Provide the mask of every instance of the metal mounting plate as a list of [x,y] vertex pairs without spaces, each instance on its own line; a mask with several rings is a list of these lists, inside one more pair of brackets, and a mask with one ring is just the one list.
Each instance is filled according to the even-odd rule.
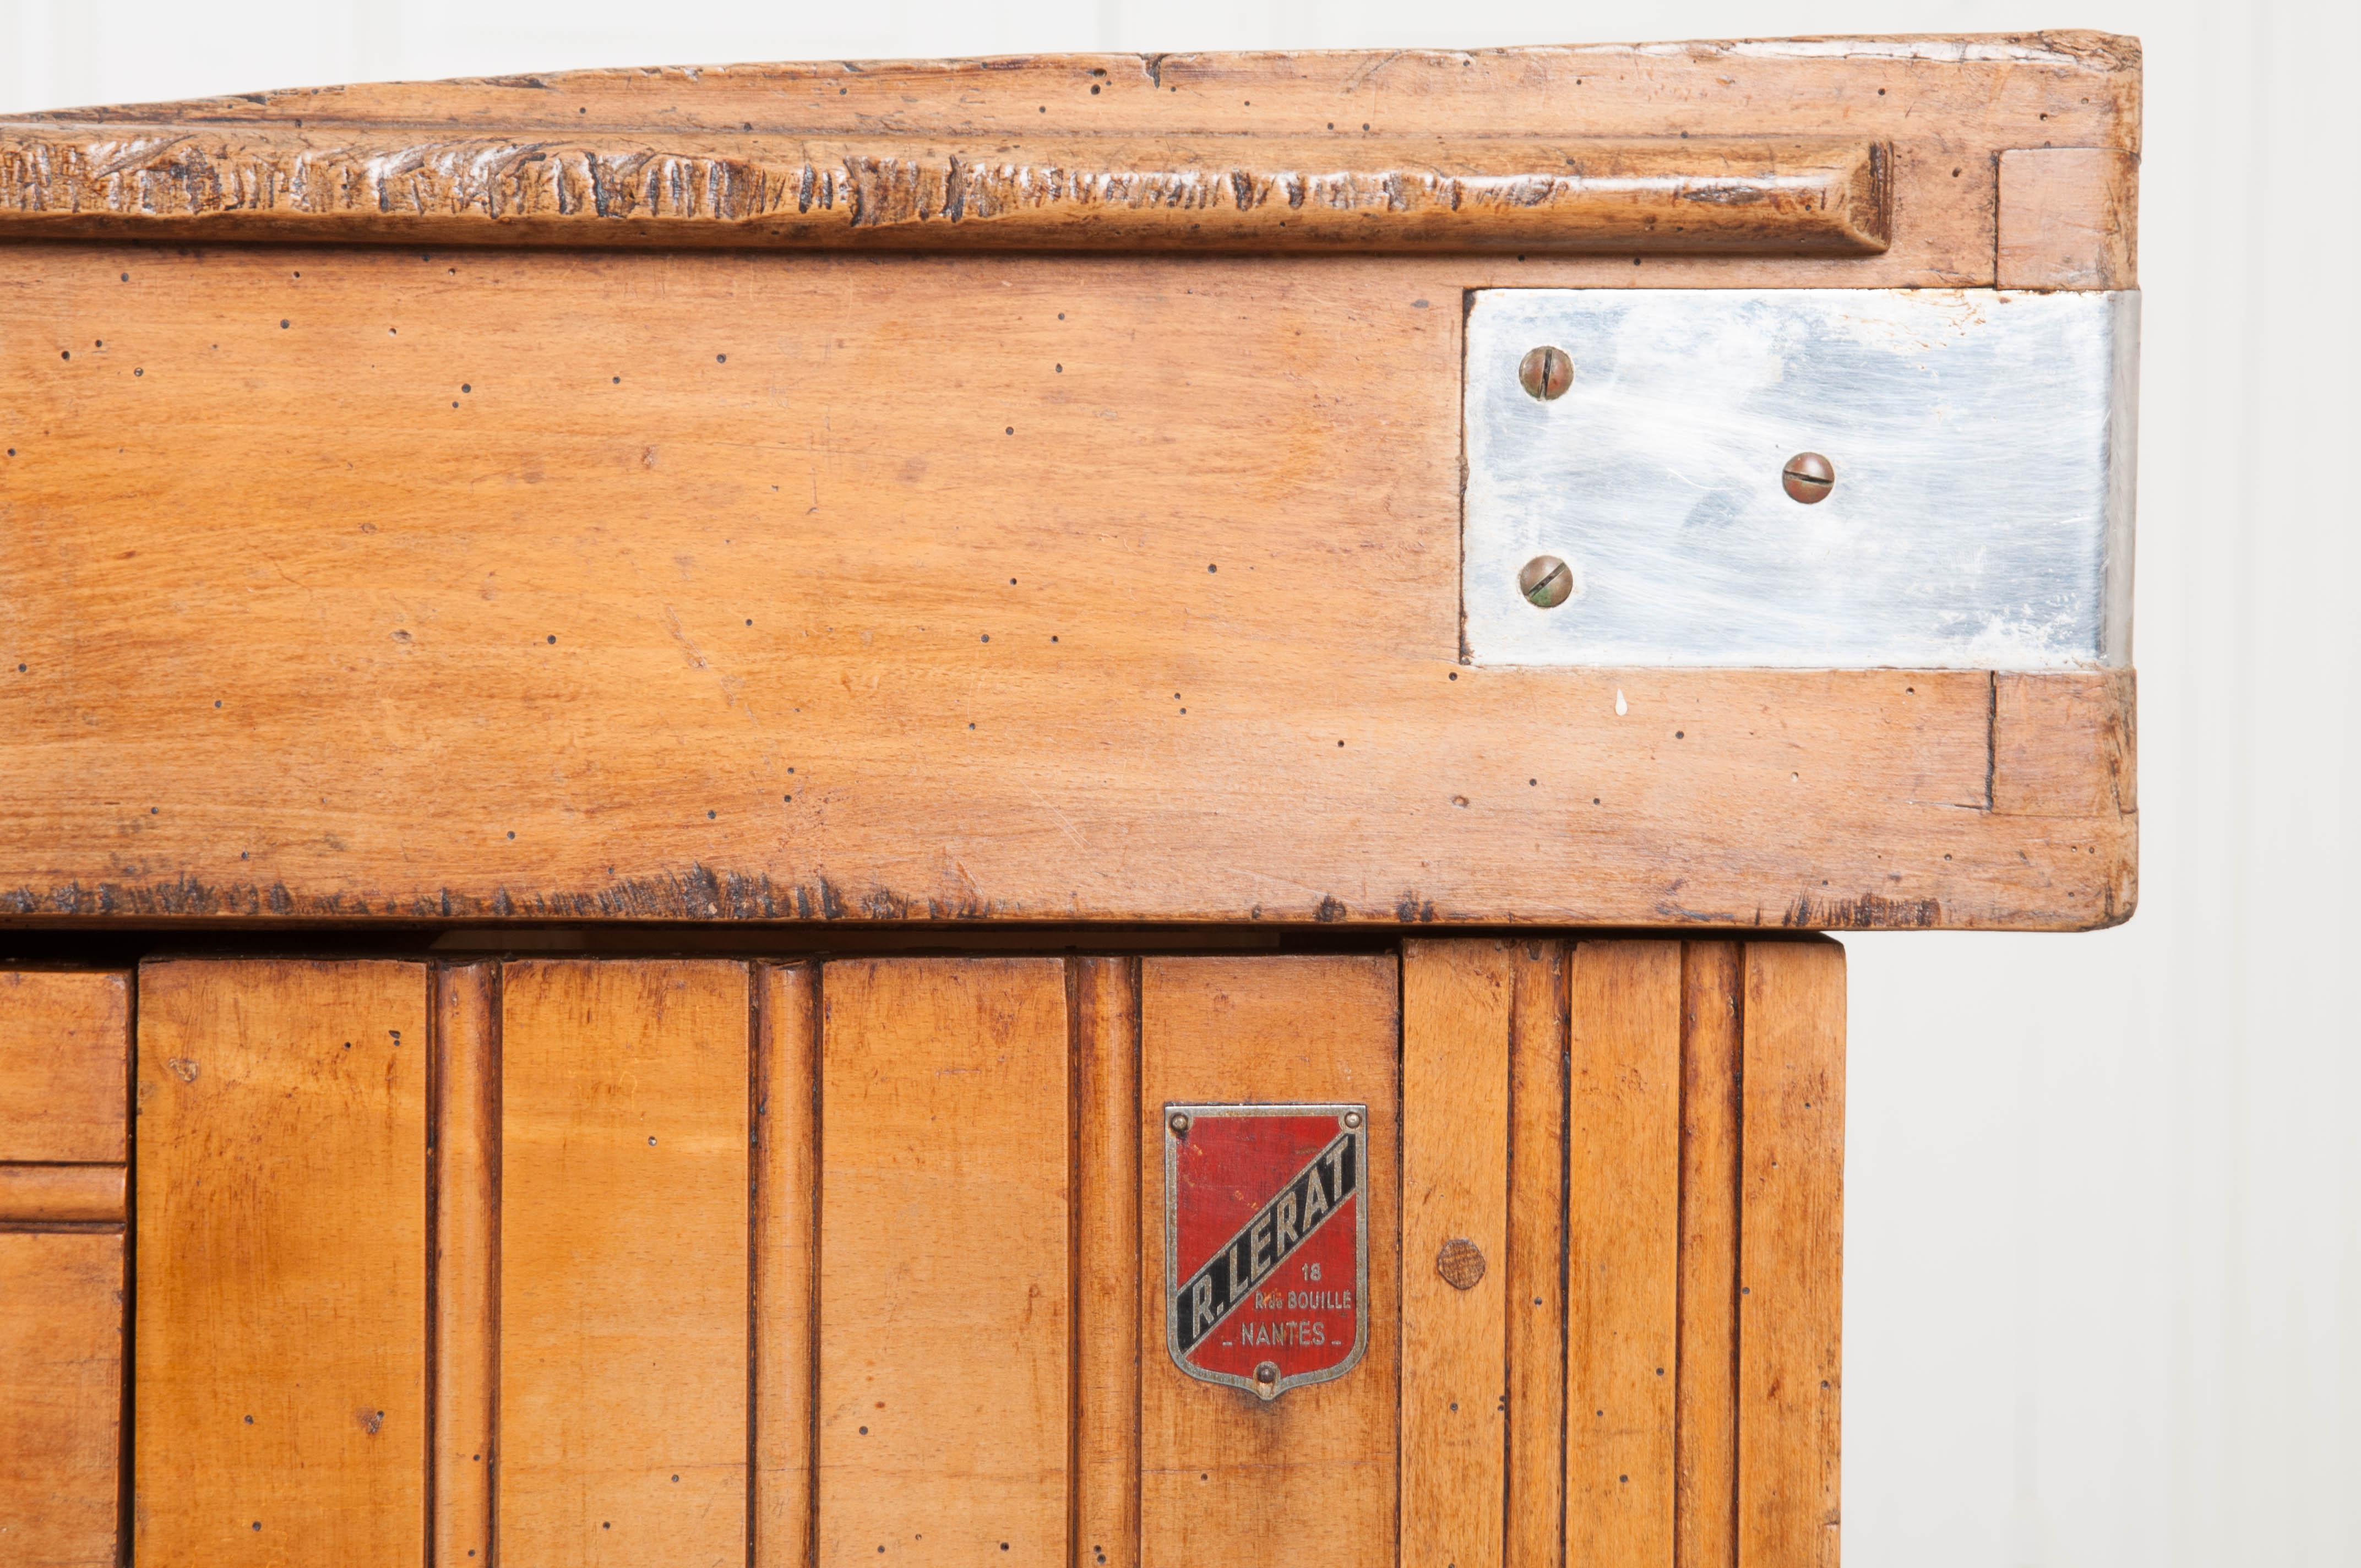
[[[1482,290],[1468,300],[1465,396],[1464,655],[1473,664],[2051,669],[2128,661],[2137,294],[1929,291]],[[1520,587],[1521,569],[1543,554],[1567,562],[1574,591],[1554,608],[1538,608]],[[1545,345],[1571,358],[1571,382],[1557,398],[1538,398],[1520,384],[1520,362]],[[1836,483],[1817,504],[1798,503],[1783,488],[1783,466],[1803,452],[1828,457]]]

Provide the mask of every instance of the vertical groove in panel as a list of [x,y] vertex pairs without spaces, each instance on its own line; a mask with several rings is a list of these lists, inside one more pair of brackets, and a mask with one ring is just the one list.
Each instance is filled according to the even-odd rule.
[[751,1494],[751,1560],[756,1568],[807,1568],[814,1537],[812,1460],[817,1151],[816,1105],[820,970],[817,964],[760,965],[756,969],[753,1076],[754,1192],[752,1238]]
[[1074,1513],[1069,1559],[1075,1568],[1137,1568],[1138,1551],[1139,1212],[1138,1208],[1138,997],[1136,959],[1086,958],[1070,963],[1075,1099],[1074,1308]]
[[[1400,983],[1399,960],[1393,955],[1148,959],[1141,960],[1141,1557],[1143,1568],[1253,1563],[1259,1568],[1387,1568],[1397,1562],[1400,1530]],[[1185,1376],[1169,1355],[1165,1317],[1163,1105],[1180,1102],[1230,1103],[1357,1102],[1368,1105],[1368,1339],[1360,1363],[1344,1377],[1292,1389],[1271,1402]]]
[[427,1146],[430,991],[425,966],[411,962],[178,961],[142,966],[136,1095],[140,1131],[135,1525],[141,1564],[221,1568],[300,1561],[415,1568],[427,1553]]
[[1567,1563],[1654,1568],[1673,1562],[1675,1377],[1677,1335],[1681,974],[1679,942],[1609,941],[1579,943],[1568,961],[1571,1057],[1566,1486]]
[[1681,1266],[1675,1458],[1677,1501],[1676,1561],[1680,1568],[1732,1568],[1735,1563],[1737,1316],[1740,1160],[1741,947],[1730,942],[1693,942],[1684,947],[1682,1023]]
[[831,960],[824,974],[822,1024],[818,1560],[832,1568],[860,1563],[1057,1565],[1066,1560],[1071,1455],[1072,1091],[1064,964],[1049,959]]
[[1836,1568],[1839,1546],[1845,979],[1843,949],[1831,941],[1749,943],[1745,948],[1742,1034],[1743,1070],[1738,1382],[1738,1560],[1741,1568]]
[[1516,989],[1514,947],[1493,939],[1404,942],[1401,959],[1402,1253],[1400,1468],[1402,1568],[1497,1568],[1501,1561],[1506,1447],[1508,1230],[1510,1061]]
[[747,1550],[750,967],[742,962],[682,959],[511,962],[503,974],[499,1531],[505,1560],[533,1568],[648,1562],[741,1562]]
[[1566,1028],[1565,949],[1559,943],[1519,941],[1512,951],[1514,995],[1510,1018],[1510,1138],[1506,1332],[1510,1380],[1504,1555],[1510,1568],[1559,1568],[1564,1542],[1565,1332]]
[[498,1364],[499,1095],[499,965],[487,962],[439,969],[434,982],[431,1211],[433,1217],[431,1361],[434,1392],[429,1531],[433,1563],[444,1568],[489,1564],[493,1555],[492,1507],[497,1445],[494,1425]]

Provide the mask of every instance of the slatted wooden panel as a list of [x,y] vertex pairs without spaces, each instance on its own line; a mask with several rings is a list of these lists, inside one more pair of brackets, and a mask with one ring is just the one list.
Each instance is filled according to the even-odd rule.
[[[1401,1250],[1400,1562],[1404,1568],[1494,1568],[1502,1559],[1508,1390],[1507,1308],[1511,1059],[1516,1021],[1516,948],[1500,941],[1405,942],[1401,960]],[[1481,1274],[1463,1289],[1445,1279],[1437,1264],[1445,1245],[1474,1246]]]
[[654,1561],[698,1564],[743,1562],[747,1536],[749,1370],[749,972],[741,962],[677,961],[520,961],[503,974],[499,1536],[503,1559],[536,1568]]
[[319,1563],[413,1568],[425,1552],[428,974],[423,965],[391,961],[193,960],[148,963],[139,972],[135,1490],[136,1561],[146,1568]]
[[499,1358],[500,998],[498,964],[481,963],[438,970],[434,992],[434,1069],[433,1137],[434,1255],[432,1286],[434,1307],[433,1354],[434,1419],[432,1485],[434,1560],[446,1564],[489,1563],[492,1556]]
[[1731,1568],[1735,1562],[1739,1245],[1740,1215],[1741,947],[1734,943],[1686,943],[1682,955],[1679,1342],[1675,1421],[1676,1559],[1680,1568]]
[[1511,1124],[1509,1154],[1510,1220],[1507,1339],[1510,1382],[1504,1554],[1510,1568],[1554,1568],[1564,1563],[1566,1304],[1565,1283],[1566,951],[1561,943],[1527,940],[1513,949],[1515,995],[1511,1018]]
[[124,971],[0,970],[0,1161],[122,1162],[126,1156],[131,977]]
[[1743,979],[1743,1104],[1738,1357],[1738,1562],[1741,1568],[1834,1568],[1839,1559],[1842,1168],[1844,1124],[1844,960],[1840,948],[1825,943],[1749,944]]
[[823,970],[819,1230],[818,1563],[829,1568],[889,1562],[1049,1568],[1064,1563],[1069,1519],[1071,1332],[1069,1014],[1064,967],[1053,959],[834,961]]
[[0,1561],[17,1568],[115,1568],[118,1537],[118,1461],[122,1387],[125,1241],[122,1234],[9,1234],[0,1225]]
[[[1148,1568],[1253,1562],[1269,1568],[1378,1568],[1396,1560],[1399,1368],[1399,965],[1387,957],[1146,959],[1141,978],[1141,1563]],[[1161,1105],[1175,1102],[1349,1101],[1368,1104],[1370,1343],[1349,1376],[1292,1390],[1270,1403],[1188,1378],[1170,1364],[1165,1338]]]
[[1139,1380],[1141,1310],[1138,1110],[1139,1000],[1137,960],[1099,957],[1071,960],[1076,1124],[1076,1332],[1074,1561],[1078,1568],[1137,1568],[1139,1547]]
[[1567,1563],[1653,1568],[1672,1562],[1675,1495],[1673,1467],[1679,1249],[1680,954],[1676,942],[1579,943],[1568,959],[1571,1061],[1569,1144],[1567,1437],[1565,1516]]
[[816,1379],[817,1146],[819,967],[812,964],[764,965],[755,970],[757,1009],[754,1040],[755,1218],[753,1231],[753,1455],[752,1526],[753,1568],[806,1568],[813,1548],[812,1404]]

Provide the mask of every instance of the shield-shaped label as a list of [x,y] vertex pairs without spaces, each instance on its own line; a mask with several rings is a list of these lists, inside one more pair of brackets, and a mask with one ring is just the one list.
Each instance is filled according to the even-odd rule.
[[1367,1107],[1348,1104],[1167,1104],[1165,1111],[1165,1245],[1169,1351],[1180,1369],[1192,1377],[1247,1389],[1268,1400],[1295,1387],[1340,1377],[1358,1362],[1367,1344]]

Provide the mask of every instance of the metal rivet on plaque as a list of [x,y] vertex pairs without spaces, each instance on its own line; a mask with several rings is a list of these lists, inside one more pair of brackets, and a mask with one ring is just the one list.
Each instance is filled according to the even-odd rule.
[[1174,1113],[1170,1116],[1169,1124],[1171,1131],[1175,1135],[1186,1135],[1191,1124],[1191,1118],[1184,1113]]
[[1277,1385],[1280,1371],[1275,1363],[1266,1361],[1256,1367],[1254,1376],[1257,1393],[1265,1399],[1274,1398],[1278,1393]]
[[1540,400],[1553,400],[1564,394],[1570,386],[1574,368],[1569,356],[1557,346],[1546,345],[1530,350],[1521,361],[1518,373],[1521,385],[1529,395]]
[[1530,560],[1520,572],[1519,584],[1521,596],[1538,608],[1552,609],[1565,602],[1572,595],[1574,581],[1572,570],[1563,559],[1553,555],[1540,555]]
[[1825,499],[1832,490],[1835,476],[1829,460],[1818,453],[1804,452],[1792,456],[1784,466],[1782,479],[1784,489],[1793,499],[1805,504],[1814,504]]
[[1485,1257],[1476,1244],[1466,1238],[1454,1238],[1445,1242],[1435,1256],[1436,1274],[1455,1289],[1464,1291],[1471,1288],[1484,1277],[1487,1266]]
[[1345,1112],[1343,1120],[1343,1124],[1348,1129],[1357,1129],[1361,1126],[1363,1118],[1360,1113],[1356,1111]]

